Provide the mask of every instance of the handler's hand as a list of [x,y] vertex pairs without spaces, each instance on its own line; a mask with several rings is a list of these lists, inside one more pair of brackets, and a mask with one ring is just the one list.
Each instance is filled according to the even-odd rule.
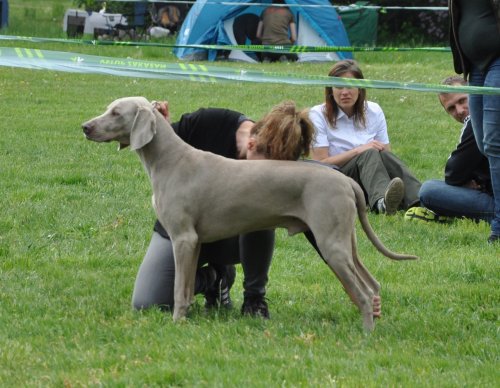
[[155,102],[154,106],[165,119],[170,123],[171,123],[170,114],[169,110],[168,101],[157,101],[159,102]]

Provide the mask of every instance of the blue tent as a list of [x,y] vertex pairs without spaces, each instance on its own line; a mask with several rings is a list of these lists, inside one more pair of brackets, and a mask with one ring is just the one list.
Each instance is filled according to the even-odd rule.
[[[223,45],[228,44],[252,44],[251,33],[244,43],[240,37],[235,37],[235,21],[244,20],[247,24],[256,22],[267,4],[271,4],[272,0],[241,1],[236,5],[223,0],[197,0],[188,13],[178,34],[177,45],[207,44]],[[294,15],[297,26],[297,45],[312,46],[350,46],[347,34],[339,15],[329,1],[315,0],[285,0]],[[180,59],[189,60],[215,60],[218,54],[216,50],[209,50],[179,47],[174,50],[175,55]],[[329,53],[299,53],[299,61],[328,61],[352,58],[352,54],[348,52],[331,52]],[[234,50],[228,53],[228,59],[247,61],[251,62],[257,60],[253,53]]]

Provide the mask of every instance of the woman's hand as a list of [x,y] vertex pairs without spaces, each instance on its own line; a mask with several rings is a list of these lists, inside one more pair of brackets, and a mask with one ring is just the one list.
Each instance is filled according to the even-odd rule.
[[329,151],[328,147],[313,147],[311,151],[312,160],[316,160],[324,163],[337,165],[337,166],[341,167],[351,160],[355,157],[370,149],[375,149],[380,152],[385,150],[390,151],[390,144],[385,144],[379,141],[374,140],[366,144],[353,148],[349,150],[333,156],[329,156]]
[[383,151],[386,149],[386,145],[382,143],[379,141],[374,140],[366,144],[356,147],[356,149],[358,152],[358,154],[360,154],[369,149],[375,149],[379,151]]

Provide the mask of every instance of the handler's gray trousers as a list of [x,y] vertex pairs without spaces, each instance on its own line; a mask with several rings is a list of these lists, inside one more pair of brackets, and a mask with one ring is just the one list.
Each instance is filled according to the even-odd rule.
[[[274,230],[266,230],[246,234],[211,243],[202,244],[198,264],[198,268],[196,276],[195,294],[205,291],[207,277],[202,266],[207,263],[215,267],[223,265],[242,263],[245,278],[243,284],[245,296],[254,295],[264,295],[273,252],[275,239]],[[157,232],[153,232],[152,238],[144,259],[140,266],[135,282],[132,300],[132,304],[135,309],[144,309],[153,306],[158,306],[164,308],[172,308],[174,301],[175,264],[172,244],[170,240],[163,237]]]

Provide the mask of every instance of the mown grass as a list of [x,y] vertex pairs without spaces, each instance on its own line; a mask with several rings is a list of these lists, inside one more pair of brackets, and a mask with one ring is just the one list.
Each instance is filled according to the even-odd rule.
[[[364,334],[359,315],[338,282],[301,235],[290,239],[280,229],[270,277],[268,296],[272,317],[269,322],[241,317],[238,309],[242,301],[241,268],[233,292],[235,311],[205,315],[199,297],[186,324],[174,325],[169,314],[153,311],[138,314],[129,307],[134,278],[149,241],[155,217],[151,208],[149,182],[136,155],[128,151],[116,152],[116,144],[96,144],[84,140],[79,124],[101,112],[114,98],[136,94],[170,101],[174,117],[204,105],[240,109],[256,119],[281,100],[293,99],[303,108],[321,102],[323,90],[314,87],[242,83],[216,84],[63,73],[0,67],[0,284],[0,386],[30,386],[286,386],[370,386],[493,387],[498,385],[499,248],[487,245],[488,224],[458,221],[450,225],[407,223],[400,214],[395,217],[369,216],[374,228],[389,248],[419,255],[420,261],[397,263],[381,257],[359,230],[359,252],[365,264],[382,284],[383,315],[372,334]],[[443,177],[443,166],[458,137],[459,127],[443,112],[434,94],[391,90],[368,90],[368,95],[385,109],[394,152],[404,159],[421,180]],[[440,53],[366,53],[356,55],[367,78],[436,83],[452,72],[450,55]],[[100,55],[176,61],[169,52],[154,49],[4,42],[4,46],[19,46]],[[324,75],[332,64],[253,65],[221,63],[217,65]],[[12,20],[19,20],[22,5],[39,10],[39,1],[19,1],[11,5]],[[45,13],[62,17],[56,10],[69,2],[53,2]],[[17,35],[31,35],[11,26]],[[39,26],[47,37],[52,30]]]

